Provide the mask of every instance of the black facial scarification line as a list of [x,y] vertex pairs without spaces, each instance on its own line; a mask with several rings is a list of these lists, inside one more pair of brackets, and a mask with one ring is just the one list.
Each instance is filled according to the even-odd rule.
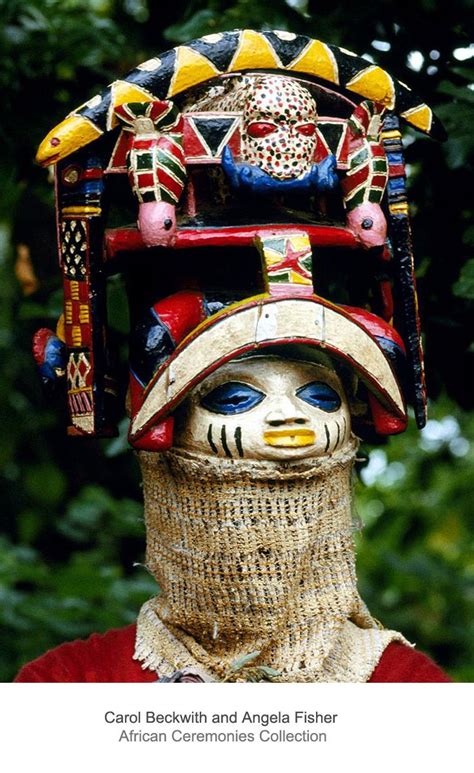
[[208,428],[207,437],[207,439],[211,448],[213,452],[217,454],[218,453],[218,449],[213,440],[213,426],[211,423]]
[[334,450],[338,447],[340,439],[341,433],[341,428],[338,422],[337,421],[335,422],[337,429],[337,437],[336,442],[334,448]]
[[344,425],[343,438],[347,437],[346,436],[347,430],[347,424],[346,419],[343,415],[342,420]]
[[221,440],[223,449],[227,457],[232,458],[232,454],[227,444],[226,432],[226,428],[225,425],[222,425],[221,432]]
[[235,431],[234,436],[236,447],[240,457],[242,458],[244,457],[244,453],[242,443],[242,431],[240,426],[238,426]]
[[328,426],[326,423],[324,426],[326,438],[325,454],[328,451],[330,443],[331,440],[329,431]]

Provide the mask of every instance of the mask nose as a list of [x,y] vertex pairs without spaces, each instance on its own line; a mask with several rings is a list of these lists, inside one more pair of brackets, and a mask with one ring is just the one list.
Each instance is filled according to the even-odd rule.
[[291,130],[288,128],[279,131],[275,144],[277,144],[280,149],[286,149],[291,146],[292,140]]
[[265,417],[265,421],[269,426],[276,427],[295,424],[300,425],[308,424],[309,420],[302,410],[288,397],[284,397],[274,402],[269,411]]

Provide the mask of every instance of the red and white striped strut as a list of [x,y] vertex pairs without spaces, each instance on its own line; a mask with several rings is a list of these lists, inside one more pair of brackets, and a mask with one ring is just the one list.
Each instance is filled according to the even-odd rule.
[[127,153],[127,170],[131,186],[139,202],[138,226],[141,231],[144,243],[148,246],[169,246],[173,243],[176,233],[176,218],[175,209],[183,191],[186,180],[186,170],[183,146],[183,117],[170,100],[156,101],[149,102],[125,103],[115,108],[115,114],[123,125],[125,131],[131,134],[129,149]]

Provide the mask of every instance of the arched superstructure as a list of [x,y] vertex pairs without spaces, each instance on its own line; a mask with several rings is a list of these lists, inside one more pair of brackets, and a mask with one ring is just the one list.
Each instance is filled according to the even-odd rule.
[[96,139],[116,125],[114,108],[126,102],[169,99],[219,76],[248,71],[261,70],[313,78],[338,90],[348,92],[373,101],[396,113],[410,125],[438,139],[444,139],[444,129],[428,105],[406,85],[392,77],[388,72],[345,49],[305,36],[283,31],[255,31],[246,29],[212,34],[169,50],[141,64],[123,78],[113,82],[107,89],[73,111],[45,137],[38,150],[37,161],[43,165],[53,164]]

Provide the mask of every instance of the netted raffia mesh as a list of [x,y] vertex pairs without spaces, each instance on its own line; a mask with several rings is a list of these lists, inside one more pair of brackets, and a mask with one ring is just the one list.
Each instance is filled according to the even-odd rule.
[[[389,641],[402,636],[379,628],[360,598],[356,585],[352,514],[351,473],[357,442],[351,439],[340,452],[323,458],[291,462],[238,461],[193,455],[177,449],[164,454],[139,452],[143,478],[147,535],[147,565],[160,586],[161,594],[145,604],[139,616],[135,657],[164,676],[190,665],[205,670],[210,677],[218,680],[228,677],[233,662],[252,652],[260,651],[254,663],[269,666],[281,673],[276,681],[366,681]],[[246,678],[238,672],[234,679]]]

